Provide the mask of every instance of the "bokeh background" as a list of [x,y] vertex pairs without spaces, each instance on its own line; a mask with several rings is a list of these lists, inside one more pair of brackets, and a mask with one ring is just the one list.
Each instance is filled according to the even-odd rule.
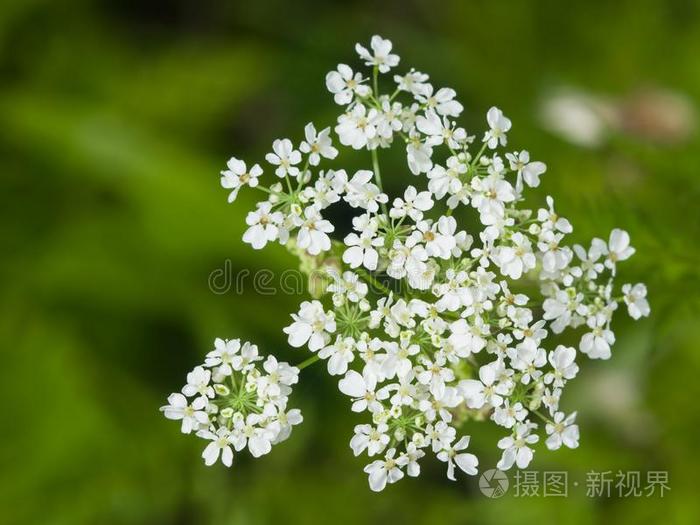
[[[0,520],[3,524],[492,523],[699,523],[698,470],[700,195],[700,144],[696,130],[700,83],[700,3],[692,0],[570,1],[566,2],[394,0],[383,2],[260,1],[256,2],[44,0],[4,0],[0,5],[0,349],[0,391],[5,404],[0,421]],[[444,478],[444,465],[427,460],[419,480],[406,480],[377,495],[369,492],[362,459],[353,458],[347,444],[356,420],[321,365],[307,369],[293,399],[307,418],[287,442],[259,461],[240,455],[232,469],[205,467],[199,457],[202,443],[159,415],[158,408],[211,346],[215,336],[246,338],[294,363],[308,356],[288,347],[281,331],[302,296],[255,294],[248,280],[241,292],[213,293],[207,284],[211,273],[231,261],[231,272],[268,268],[278,273],[297,264],[281,247],[255,253],[240,242],[245,213],[252,205],[250,193],[228,206],[217,175],[230,155],[260,161],[275,137],[302,138],[302,124],[332,125],[337,109],[324,87],[324,75],[340,61],[358,65],[352,46],[377,32],[391,39],[402,58],[400,71],[412,66],[429,73],[434,84],[454,87],[466,108],[463,123],[480,135],[487,107],[498,104],[515,122],[509,141],[549,164],[537,196],[556,195],[558,210],[574,223],[577,242],[622,226],[630,231],[638,254],[620,268],[621,282],[648,282],[653,316],[633,325],[621,314],[615,322],[619,342],[609,363],[587,363],[563,402],[579,411],[582,438],[579,450],[536,454],[533,470],[566,470],[581,485],[566,498],[484,498],[471,477],[452,484]],[[671,490],[664,498],[587,498],[582,484],[590,471],[668,471]],[[495,465],[498,433],[485,427],[471,438],[484,467]],[[390,192],[405,184],[406,170],[392,169],[383,176]]]

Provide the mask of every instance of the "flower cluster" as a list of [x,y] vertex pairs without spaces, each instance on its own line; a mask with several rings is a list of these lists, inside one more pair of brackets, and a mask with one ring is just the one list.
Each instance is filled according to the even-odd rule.
[[299,370],[283,362],[278,362],[274,356],[269,356],[263,361],[256,346],[247,342],[241,343],[239,339],[229,340],[215,339],[215,349],[208,353],[203,365],[195,367],[187,376],[187,384],[181,389],[181,393],[173,393],[168,398],[168,405],[160,407],[167,419],[181,420],[181,431],[186,434],[193,433],[209,442],[202,455],[206,465],[213,465],[220,457],[222,464],[231,467],[233,459],[233,450],[240,451],[247,447],[253,457],[259,457],[270,452],[272,445],[287,440],[293,427],[303,421],[299,409],[287,409],[288,396],[291,392],[291,385],[297,383]]
[[[349,444],[355,455],[366,454],[370,489],[378,491],[406,476],[419,476],[421,459],[430,453],[446,464],[448,479],[455,479],[455,468],[471,475],[477,474],[478,458],[467,450],[471,438],[462,432],[466,421],[488,419],[505,431],[497,446],[501,453],[498,469],[527,468],[540,441],[550,450],[578,447],[579,436],[575,412],[566,413],[559,407],[563,389],[578,374],[580,353],[594,359],[609,359],[615,337],[610,325],[617,306],[624,303],[634,320],[650,314],[644,284],[627,284],[616,294],[614,283],[618,264],[634,254],[628,233],[615,228],[607,240],[593,239],[589,247],[566,244],[573,225],[557,213],[551,196],[539,210],[524,207],[524,191],[538,186],[547,166],[523,150],[507,150],[511,121],[495,106],[486,113],[486,130],[478,141],[454,120],[464,111],[452,88],[432,86],[428,75],[413,69],[386,79],[393,86],[385,93],[380,90],[380,75],[388,74],[400,64],[390,41],[374,35],[368,48],[358,44],[356,50],[370,76],[341,63],[326,76],[326,87],[342,110],[333,129],[341,146],[368,151],[372,168],[349,173],[340,167],[318,168],[338,157],[329,126],[320,131],[310,122],[299,145],[287,138],[275,140],[265,159],[278,179],[268,186],[261,184],[262,168],[232,157],[220,179],[232,202],[245,185],[266,195],[247,216],[243,240],[259,250],[269,242],[280,242],[300,257],[302,269],[314,271],[311,299],[302,303],[285,330],[290,345],[314,353],[300,368],[322,359],[353,410],[367,415],[366,423],[356,426]],[[210,464],[222,449],[224,462],[231,462],[230,442],[238,451],[246,445],[257,456],[288,434],[290,425],[301,420],[297,410],[284,413],[289,386],[297,380],[297,370],[268,357],[264,374],[253,366],[257,356],[251,345],[217,340],[217,349],[204,363],[214,371],[196,368],[183,395],[172,396],[165,416],[183,419],[183,430],[213,440],[203,455]],[[378,153],[399,143],[413,182],[391,200],[382,185]],[[351,232],[341,240],[330,237],[336,227],[322,215],[329,206],[346,206],[356,210]],[[556,335],[571,329],[581,336],[577,348],[556,343]],[[481,224],[479,231],[467,231],[461,224]]]

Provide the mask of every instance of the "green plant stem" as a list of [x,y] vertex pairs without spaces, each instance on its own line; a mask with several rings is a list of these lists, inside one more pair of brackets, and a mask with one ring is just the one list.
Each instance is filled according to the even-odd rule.
[[[371,150],[372,161],[374,174],[378,187],[381,193],[384,193],[380,170],[378,160],[377,148]],[[387,218],[388,221],[389,219],[386,203],[381,203],[382,210],[384,214]]]
[[316,354],[301,362],[297,367],[300,371],[309,366],[320,360],[320,355]]

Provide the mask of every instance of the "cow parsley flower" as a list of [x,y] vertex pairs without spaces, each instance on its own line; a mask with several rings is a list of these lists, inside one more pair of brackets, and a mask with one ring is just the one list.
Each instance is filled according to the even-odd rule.
[[636,320],[649,315],[650,311],[648,300],[646,299],[647,293],[646,286],[642,283],[638,283],[634,285],[628,284],[622,285],[622,292],[624,295],[624,301],[628,308],[628,312],[631,317]]
[[211,466],[219,460],[229,468],[234,460],[234,451],[239,452],[247,447],[252,456],[259,457],[270,452],[272,445],[289,438],[292,426],[301,423],[302,417],[298,409],[287,410],[288,398],[292,391],[291,387],[298,382],[299,369],[268,355],[261,368],[257,365],[261,360],[255,345],[235,339],[231,340],[215,339],[215,349],[207,355],[204,365],[196,367],[187,377],[187,383],[180,394],[175,392],[168,397],[168,405],[161,408],[167,419],[182,420],[181,429],[183,433],[195,432],[196,436],[209,441],[202,454],[205,464]]
[[358,43],[355,48],[360,58],[364,60],[366,66],[376,66],[381,73],[387,73],[393,67],[397,66],[399,62],[399,56],[391,53],[392,47],[392,42],[377,35],[373,35],[370,45],[372,54],[364,47]]
[[[499,469],[526,468],[534,458],[534,445],[543,439],[547,449],[576,448],[580,437],[575,411],[567,415],[558,408],[570,382],[585,372],[584,359],[613,359],[614,318],[622,303],[634,320],[650,315],[645,284],[617,286],[614,278],[634,252],[628,232],[614,228],[607,241],[595,237],[588,245],[568,244],[573,228],[549,196],[531,208],[526,191],[541,184],[547,166],[524,150],[504,151],[512,122],[496,106],[488,109],[482,143],[472,149],[473,138],[456,120],[464,110],[454,89],[430,85],[428,75],[414,70],[385,76],[400,63],[390,41],[374,35],[368,49],[359,44],[355,47],[366,69],[357,71],[342,63],[326,75],[326,87],[341,110],[333,126],[306,125],[298,150],[289,138],[276,140],[266,158],[279,178],[266,183],[261,168],[231,157],[220,179],[232,202],[242,190],[263,195],[247,217],[243,240],[259,250],[274,240],[287,247],[308,275],[311,299],[303,301],[284,330],[291,347],[313,353],[297,367],[261,355],[254,344],[218,339],[202,364],[191,371],[181,392],[170,395],[163,415],[179,422],[181,431],[205,438],[204,462],[231,465],[235,455],[246,448],[254,458],[266,454],[303,420],[299,410],[286,406],[301,369],[318,361],[335,377],[348,409],[365,419],[347,434],[352,454],[370,457],[365,468],[371,490],[380,491],[406,476],[417,477],[428,458],[446,463],[448,479],[454,480],[459,471],[475,476],[480,460],[466,450],[471,440],[484,440],[483,435],[463,435],[468,421],[505,428],[506,435],[492,447],[500,452]],[[382,158],[390,147],[402,149],[411,185],[383,187]],[[350,154],[362,166],[326,168],[324,161],[340,162],[341,152]],[[564,346],[575,332],[579,347]]]
[[294,149],[291,141],[285,138],[273,141],[273,153],[268,153],[265,157],[268,163],[278,166],[274,173],[278,176],[282,178],[288,175],[292,177],[299,176],[300,170],[295,166],[301,162],[301,156],[300,152]]
[[326,77],[326,86],[329,91],[334,94],[334,99],[337,104],[342,105],[346,105],[352,102],[354,95],[362,98],[366,97],[371,93],[371,89],[368,85],[363,84],[364,80],[361,73],[353,73],[353,70],[345,64],[339,64],[336,71],[329,72]]
[[313,123],[308,123],[304,129],[305,139],[300,145],[300,151],[309,155],[309,164],[316,167],[320,162],[321,157],[329,159],[334,159],[338,154],[338,150],[332,146],[332,141],[330,137],[330,127],[327,127],[317,133]]
[[228,200],[229,203],[234,202],[241,187],[247,185],[255,188],[258,184],[258,178],[262,175],[263,171],[259,164],[254,164],[248,171],[244,161],[231,157],[227,163],[227,170],[221,171],[221,187],[232,190],[229,195]]
[[496,149],[499,145],[504,146],[507,144],[507,140],[506,133],[511,129],[511,120],[504,116],[501,110],[495,107],[489,109],[487,116],[487,121],[490,129],[484,134],[484,142],[486,142],[489,148]]

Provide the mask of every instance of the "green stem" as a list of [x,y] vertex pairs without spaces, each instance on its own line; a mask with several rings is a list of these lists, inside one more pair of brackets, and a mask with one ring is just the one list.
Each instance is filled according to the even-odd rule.
[[378,66],[375,65],[373,69],[373,82],[374,96],[377,100],[379,99],[378,84]]
[[309,366],[320,360],[320,355],[316,354],[301,362],[297,367],[300,371]]
[[[373,169],[377,185],[381,193],[384,193],[380,170],[379,168],[377,148],[370,150],[372,158]],[[383,213],[387,216],[387,221],[389,220],[389,216],[387,208],[386,203],[382,202],[381,205]]]
[[367,271],[361,271],[362,275],[375,287],[387,294],[392,292],[386,286],[373,276]]
[[469,172],[474,167],[481,157],[485,150],[487,146],[487,142],[483,142],[483,144],[481,148],[477,154],[473,159],[470,165],[470,169]]

